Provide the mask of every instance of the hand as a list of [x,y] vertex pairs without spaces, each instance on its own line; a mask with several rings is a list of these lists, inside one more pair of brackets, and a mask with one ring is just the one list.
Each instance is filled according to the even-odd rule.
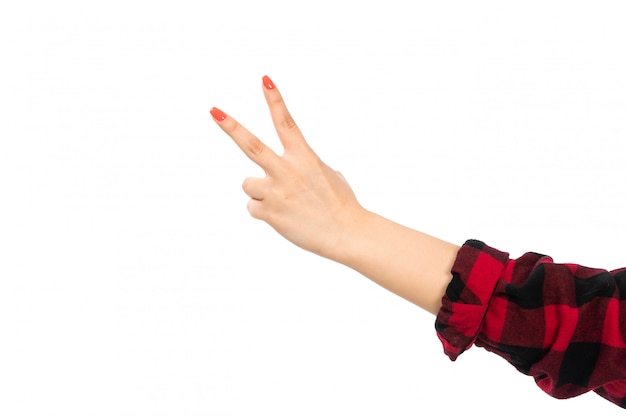
[[359,204],[352,190],[342,175],[323,163],[310,147],[289,113],[279,91],[266,75],[263,79],[263,90],[276,131],[284,148],[283,156],[279,156],[234,119],[217,108],[211,109],[211,114],[217,123],[234,141],[248,157],[265,171],[266,176],[262,178],[246,178],[242,186],[245,193],[251,197],[247,207],[252,217],[265,221],[284,237],[298,246],[319,255],[332,259],[339,249],[341,237],[358,224],[361,218],[366,212]]
[[246,178],[242,188],[251,199],[247,205],[251,216],[265,221],[283,236],[300,247],[348,266],[396,294],[436,315],[441,305],[441,299],[451,278],[450,270],[459,247],[398,224],[366,210],[361,206],[343,176],[323,163],[309,146],[288,111],[278,90],[268,77],[263,77],[263,90],[273,122],[284,149],[283,155],[279,156],[235,120],[217,108],[210,110],[214,120],[229,135],[248,157],[265,171],[265,178]]

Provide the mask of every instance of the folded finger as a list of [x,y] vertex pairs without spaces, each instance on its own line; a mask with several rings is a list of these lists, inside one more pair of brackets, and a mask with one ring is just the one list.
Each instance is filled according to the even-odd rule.
[[266,210],[264,210],[264,208],[263,203],[259,200],[254,199],[250,199],[247,205],[247,208],[251,216],[256,219],[263,220],[265,219],[266,214]]
[[265,196],[266,190],[266,179],[262,178],[254,178],[246,178],[243,183],[242,186],[243,191],[251,198],[257,200],[263,200]]

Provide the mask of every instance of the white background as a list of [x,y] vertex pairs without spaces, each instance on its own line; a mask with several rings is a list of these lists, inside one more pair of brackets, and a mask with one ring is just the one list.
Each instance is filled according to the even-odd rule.
[[626,266],[621,238],[626,231],[623,164],[626,134],[626,29],[621,2],[314,1],[128,1],[3,1],[0,15],[0,416],[409,416],[435,414],[623,415],[623,411],[592,393],[565,402],[552,399],[506,362],[475,347],[452,364],[443,354],[430,315],[344,267],[297,249],[248,214],[241,181],[260,172],[210,119],[211,106],[223,108],[280,152],[262,96],[261,76],[268,73],[275,81],[310,144],[327,163],[344,173],[364,207],[399,222],[458,244],[475,237],[516,257],[529,250],[550,254],[557,260],[611,269]]

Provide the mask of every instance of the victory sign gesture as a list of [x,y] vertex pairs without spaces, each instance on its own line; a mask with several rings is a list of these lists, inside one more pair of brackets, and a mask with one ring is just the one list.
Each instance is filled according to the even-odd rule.
[[325,164],[310,147],[288,111],[280,93],[269,77],[263,78],[263,91],[277,133],[284,149],[281,157],[232,117],[215,107],[211,111],[214,120],[251,160],[264,170],[265,178],[245,178],[242,189],[251,198],[247,207],[252,217],[265,221],[284,237],[301,248],[351,267],[380,285],[434,314],[439,310],[445,289],[451,278],[450,270],[459,247],[393,222],[363,208],[342,175]]

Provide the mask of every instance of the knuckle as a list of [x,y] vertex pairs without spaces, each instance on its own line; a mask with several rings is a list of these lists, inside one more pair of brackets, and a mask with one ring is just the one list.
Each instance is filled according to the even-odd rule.
[[250,180],[249,178],[245,178],[241,186],[243,190],[246,194],[249,194]]
[[242,127],[243,126],[236,121],[231,119],[230,123],[232,124],[228,127],[229,131],[229,134],[233,135],[237,134],[241,131]]
[[289,131],[296,129],[297,126],[293,118],[289,115],[287,115],[279,124],[282,129]]
[[258,138],[253,138],[248,144],[248,149],[249,153],[255,156],[259,156],[260,155],[264,152],[265,146]]

